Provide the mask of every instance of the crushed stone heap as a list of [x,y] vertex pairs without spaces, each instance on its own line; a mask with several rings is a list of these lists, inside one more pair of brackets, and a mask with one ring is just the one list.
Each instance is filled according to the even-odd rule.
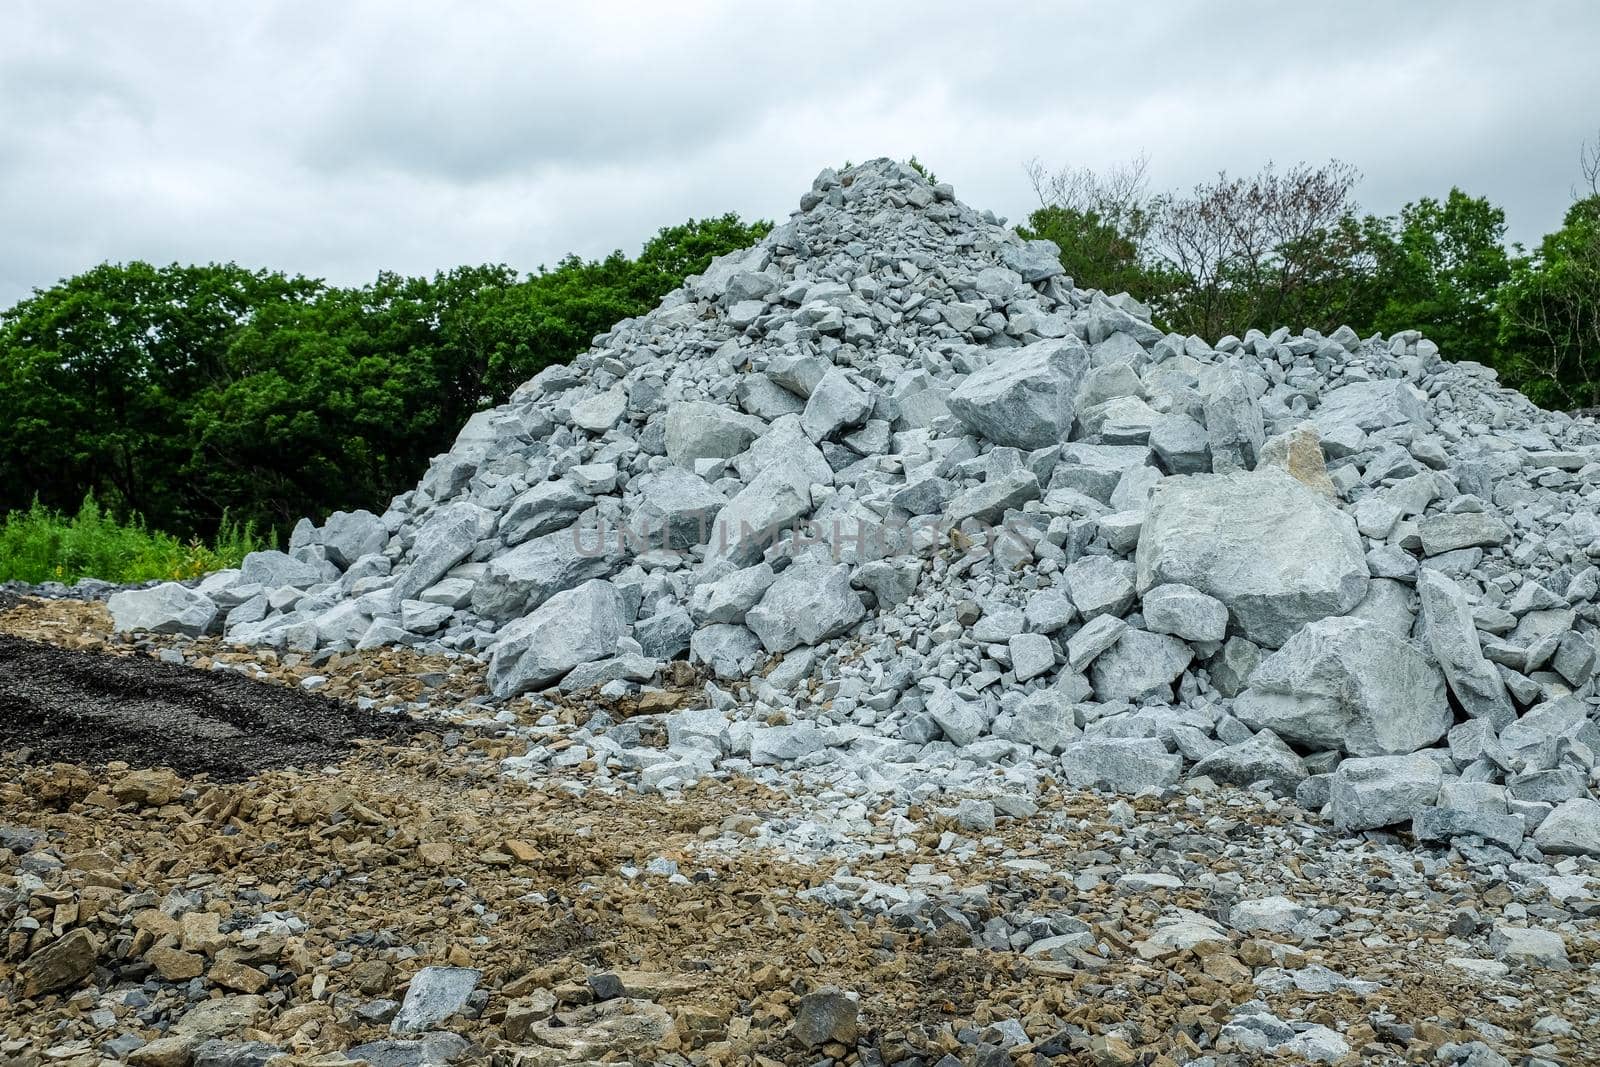
[[[621,322],[572,364],[543,370],[502,406],[473,416],[451,449],[381,516],[348,512],[296,527],[288,553],[262,552],[190,589],[172,584],[111,598],[118,627],[201,633],[221,626],[232,641],[307,651],[409,644],[483,655],[499,698],[555,687],[621,696],[658,683],[669,660],[686,658],[714,676],[710,706],[671,715],[671,747],[627,757],[647,788],[671,788],[726,766],[799,765],[854,795],[985,775],[1014,785],[1057,775],[1076,785],[1133,791],[1199,775],[1295,797],[1353,831],[1408,822],[1422,840],[1481,842],[1510,851],[1600,854],[1600,803],[1594,801],[1600,440],[1594,421],[1540,410],[1477,364],[1449,362],[1416,331],[1362,340],[1350,329],[1206,339],[1162,334],[1138,300],[1075,287],[1048,241],[1028,241],[902,165],[884,160],[818,176],[793,217],[753,248],[721,258],[643,318]],[[594,751],[634,751],[595,730]]]

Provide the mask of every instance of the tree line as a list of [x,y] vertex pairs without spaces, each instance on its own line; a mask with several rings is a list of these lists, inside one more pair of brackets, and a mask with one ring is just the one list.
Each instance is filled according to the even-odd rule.
[[[40,504],[70,514],[89,493],[118,516],[140,515],[154,529],[209,538],[228,520],[282,531],[299,517],[358,507],[378,508],[411,485],[475,410],[504,401],[515,387],[549,364],[568,361],[618,320],[643,314],[713,257],[754,243],[772,224],[728,215],[662,229],[632,259],[619,251],[597,261],[572,256],[525,276],[504,265],[461,267],[420,278],[387,273],[358,288],[236,265],[103,264],[24,299],[0,315],[0,513]],[[1419,328],[1450,358],[1483,361],[1542,405],[1569,408],[1600,405],[1600,148],[1581,153],[1582,183],[1561,227],[1530,250],[1506,245],[1503,210],[1455,188],[1440,200],[1424,196],[1386,217],[1363,213],[1353,197],[1359,173],[1338,161],[1215,179],[1186,192],[1150,192],[1144,161],[1101,172],[1028,167],[1040,203],[1020,231],[1057,242],[1066,271],[1082,285],[1133,294],[1151,305],[1159,326],[1212,340],[1254,328],[1351,326],[1364,334]]]
[[1083,168],[1050,171],[1035,160],[1027,169],[1041,204],[1020,229],[1026,236],[1048,238],[1061,246],[1064,267],[1076,280],[1111,292],[1128,291],[1151,305],[1160,325],[1211,340],[1253,328],[1310,327],[1328,331],[1346,323],[1364,335],[1417,329],[1437,343],[1444,357],[1495,366],[1504,381],[1546,407],[1581,408],[1600,405],[1600,146],[1580,150],[1581,182],[1561,226],[1531,249],[1507,245],[1505,213],[1487,199],[1452,188],[1444,198],[1420,197],[1390,217],[1362,213],[1353,196],[1360,173],[1340,161],[1279,170],[1270,164],[1248,177],[1221,175],[1186,192],[1150,192],[1145,159],[1100,172]]
[[0,314],[0,513],[40,504],[70,514],[89,492],[119,515],[139,514],[155,529],[209,538],[225,520],[285,531],[298,517],[360,507],[382,509],[392,496],[415,484],[430,457],[446,449],[470,413],[505,400],[516,386],[549,364],[567,361],[620,319],[641,315],[715,256],[753,244],[771,228],[730,214],[663,229],[633,259],[618,251],[601,260],[566,259],[524,277],[505,265],[460,267],[425,278],[382,273],[369,285],[350,287],[231,264],[153,266],[147,263],[104,264],[34,294]]

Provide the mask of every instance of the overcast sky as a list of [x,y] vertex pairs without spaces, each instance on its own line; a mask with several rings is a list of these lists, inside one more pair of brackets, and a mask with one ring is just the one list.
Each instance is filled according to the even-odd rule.
[[636,248],[659,227],[730,210],[782,220],[823,165],[916,153],[968,203],[1020,219],[1031,205],[1025,160],[1104,167],[1145,152],[1156,187],[1187,186],[1220,170],[1338,157],[1362,169],[1361,204],[1383,212],[1457,184],[1506,207],[1513,237],[1530,241],[1558,223],[1576,178],[1579,146],[1600,128],[1600,3],[1126,3],[991,4],[862,0],[836,4],[597,3],[571,15],[534,3],[81,4],[11,0],[0,7],[0,306],[104,260],[235,261],[357,283],[386,268],[413,273],[494,260],[529,270],[573,251],[589,256]]

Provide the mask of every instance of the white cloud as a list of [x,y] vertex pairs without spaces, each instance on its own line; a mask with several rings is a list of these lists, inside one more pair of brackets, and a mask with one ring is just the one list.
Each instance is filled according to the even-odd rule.
[[1560,221],[1580,144],[1600,123],[1600,68],[1592,57],[1600,10],[1585,1],[1538,5],[1357,3],[1303,10],[1278,3],[984,6],[924,3],[811,3],[757,12],[745,4],[596,4],[578,15],[522,3],[105,6],[92,15],[41,1],[0,7],[0,305],[103,260],[239,261],[359,283],[384,268],[415,272],[492,260],[530,269],[566,254],[633,250],[660,226],[729,210],[782,218],[821,166],[879,155],[920,155],[970,203],[1018,218],[1031,206],[1022,162],[1109,164],[1148,152],[1157,185],[1187,185],[1225,168],[1340,157],[1362,168],[1362,202],[1378,211],[1458,185],[1506,206],[1514,236],[1529,240]]

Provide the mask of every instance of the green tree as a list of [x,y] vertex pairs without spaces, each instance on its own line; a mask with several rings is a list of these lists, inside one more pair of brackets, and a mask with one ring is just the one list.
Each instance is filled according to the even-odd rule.
[[1511,277],[1511,260],[1505,247],[1505,213],[1485,198],[1470,196],[1454,187],[1443,201],[1427,197],[1406,205],[1396,219],[1370,228],[1381,302],[1372,315],[1371,328],[1386,334],[1416,328],[1436,343],[1447,358],[1493,363],[1498,349],[1499,314],[1496,308],[1497,292]]
[[1041,204],[1017,230],[1025,238],[1050,240],[1060,248],[1063,267],[1076,284],[1102,289],[1109,293],[1128,292],[1147,302],[1160,299],[1167,282],[1148,260],[1147,249],[1153,218],[1145,177],[1147,160],[1140,158],[1125,166],[1115,167],[1103,174],[1084,168],[1048,172],[1037,159],[1025,168]]
[[1560,229],[1544,237],[1534,254],[1518,259],[1500,293],[1500,338],[1503,346],[1499,366],[1507,382],[1546,406],[1600,407],[1600,192],[1591,192],[1570,206]]
[[113,506],[184,525],[183,491],[174,476],[184,454],[184,407],[194,395],[226,379],[224,353],[241,324],[266,307],[303,303],[319,290],[319,282],[228,265],[158,267],[137,262],[103,265],[26,298],[0,316],[0,509],[25,507],[36,493],[47,507],[71,509],[92,489]]
[[771,228],[727,215],[662,229],[633,260],[619,251],[594,262],[571,257],[526,277],[503,265],[460,267],[424,279],[383,272],[369,285],[346,288],[232,265],[158,268],[142,263],[102,265],[35,294],[0,316],[0,511],[27,506],[37,491],[42,505],[64,511],[92,492],[122,516],[137,511],[157,529],[209,536],[226,513],[265,528],[343,508],[378,508],[415,481],[476,409],[505,400],[516,386],[546,366],[569,360],[620,319],[643,315],[688,275],[704,271],[714,257],[752,244]]

